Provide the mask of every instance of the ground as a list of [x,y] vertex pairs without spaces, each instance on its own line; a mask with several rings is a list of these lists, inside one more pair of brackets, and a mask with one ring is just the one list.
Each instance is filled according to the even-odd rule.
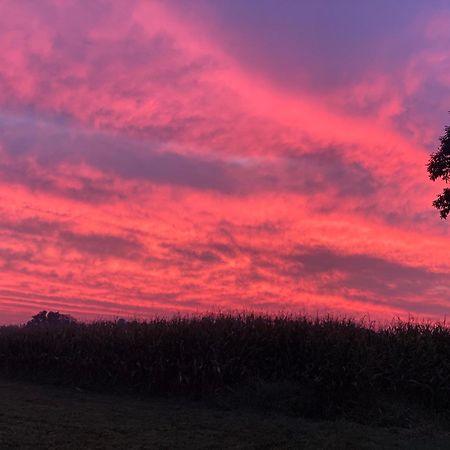
[[0,380],[0,446],[1,450],[18,449],[183,449],[397,449],[450,449],[450,434],[431,421],[409,429],[396,427],[385,428],[368,426],[346,421],[313,421],[272,413],[265,413],[241,409],[235,410],[225,410],[183,400],[159,400],[137,399],[132,397],[97,394],[74,389],[38,385]]

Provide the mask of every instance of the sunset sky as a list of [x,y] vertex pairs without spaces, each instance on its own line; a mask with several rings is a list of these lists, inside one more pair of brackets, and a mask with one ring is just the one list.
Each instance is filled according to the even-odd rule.
[[450,7],[448,1],[274,0],[140,0],[0,0],[0,323],[19,323],[41,309],[56,310],[84,319],[118,316],[145,317],[224,310],[325,313],[389,319],[395,316],[442,319],[450,313],[450,221],[443,221],[431,204],[443,185],[427,180],[426,163],[450,117]]

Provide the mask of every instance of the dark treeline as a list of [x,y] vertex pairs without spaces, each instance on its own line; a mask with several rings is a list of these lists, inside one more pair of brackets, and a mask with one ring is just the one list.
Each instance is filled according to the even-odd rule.
[[443,411],[450,408],[450,329],[442,325],[398,322],[382,329],[375,329],[351,320],[324,319],[310,319],[303,317],[274,317],[243,314],[239,315],[214,315],[166,320],[99,322],[88,324],[65,321],[53,325],[46,321],[34,321],[25,326],[0,328],[0,372],[3,376],[108,391],[133,391],[153,395],[183,395],[200,398],[209,398],[226,393],[234,393],[257,386],[288,386],[272,396],[271,401],[276,402],[281,393],[289,399],[290,409],[296,413],[308,416],[333,416],[370,405],[378,405],[382,397]]

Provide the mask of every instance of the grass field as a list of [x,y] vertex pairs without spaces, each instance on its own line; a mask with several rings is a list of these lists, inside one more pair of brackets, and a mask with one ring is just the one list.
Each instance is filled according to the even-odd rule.
[[359,424],[344,420],[330,421],[312,421],[275,413],[265,413],[243,409],[227,409],[209,406],[202,403],[171,399],[140,400],[135,397],[97,394],[69,388],[54,387],[0,380],[0,446],[1,450],[32,449],[86,449],[321,449],[425,449],[442,450],[450,448],[450,434],[435,421],[423,417],[409,428],[395,427],[377,427]]

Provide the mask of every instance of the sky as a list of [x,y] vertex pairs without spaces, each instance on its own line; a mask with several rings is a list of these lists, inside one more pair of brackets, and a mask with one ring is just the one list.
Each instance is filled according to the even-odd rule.
[[282,0],[146,0],[0,0],[0,323],[20,323],[42,309],[59,311],[86,320],[121,316],[144,318],[177,314],[249,310],[277,313],[330,314],[388,320],[394,317],[442,320],[450,311],[450,226],[431,205],[443,185],[429,181],[425,167],[430,153],[437,150],[443,127],[450,122],[450,7],[447,1],[411,0],[406,3],[387,0]]

